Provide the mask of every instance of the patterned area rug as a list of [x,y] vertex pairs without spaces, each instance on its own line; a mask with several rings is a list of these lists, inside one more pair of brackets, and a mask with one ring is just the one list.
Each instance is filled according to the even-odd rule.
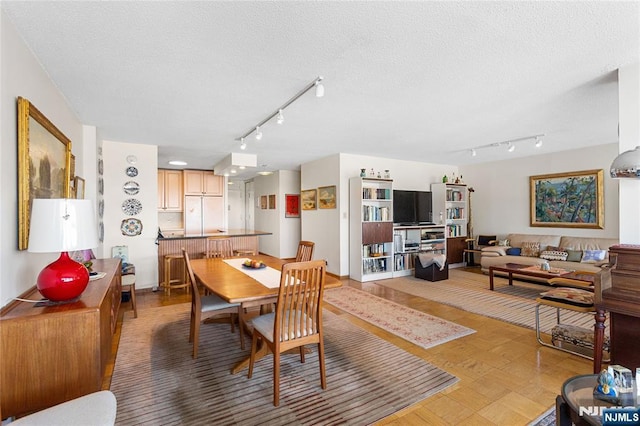
[[[458,308],[470,312],[497,319],[535,330],[535,299],[543,292],[552,288],[548,286],[517,281],[510,287],[506,278],[495,277],[495,291],[489,290],[489,278],[485,275],[469,272],[454,268],[449,270],[449,280],[431,282],[409,276],[400,278],[376,281],[379,285]],[[594,315],[566,310],[561,310],[561,323],[592,329],[594,325]],[[556,323],[556,309],[545,305],[540,308],[540,322],[542,332],[549,333]],[[607,318],[606,332],[609,330]]]
[[326,290],[324,294],[325,301],[359,318],[426,349],[476,332],[474,330],[407,307],[373,295],[369,293],[349,287],[338,288]]
[[116,424],[181,425],[240,425],[370,424],[448,387],[457,382],[457,378],[373,335],[328,311],[324,312],[327,388],[324,392],[320,387],[317,353],[314,347],[302,365],[298,355],[282,356],[280,407],[273,407],[272,356],[256,362],[252,379],[246,378],[246,370],[236,375],[229,374],[231,367],[248,356],[249,351],[241,351],[237,332],[231,334],[228,324],[208,324],[201,326],[199,358],[193,361],[188,340],[190,304],[183,304],[139,310],[139,318],[124,321],[111,387],[118,401]]

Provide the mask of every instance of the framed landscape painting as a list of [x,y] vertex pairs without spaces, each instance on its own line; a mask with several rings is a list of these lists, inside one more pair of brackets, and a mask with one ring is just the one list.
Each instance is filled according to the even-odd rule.
[[336,186],[334,185],[332,186],[318,187],[318,203],[320,209],[336,209]]
[[317,192],[315,188],[311,190],[301,190],[302,206],[302,210],[314,210],[317,208],[316,204],[317,196]]
[[18,200],[18,250],[28,249],[31,204],[34,198],[50,199],[55,198],[69,198],[71,190],[70,186],[71,174],[71,141],[57,128],[34,106],[26,99],[18,97]]
[[531,226],[544,227],[590,228],[599,229],[604,228],[603,173],[603,169],[561,173],[534,176],[530,176],[530,208]]

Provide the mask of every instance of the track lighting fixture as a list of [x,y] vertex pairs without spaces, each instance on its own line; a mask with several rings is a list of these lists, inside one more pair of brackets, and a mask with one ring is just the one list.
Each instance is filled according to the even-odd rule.
[[507,151],[511,153],[515,151],[516,147],[516,143],[527,141],[535,139],[534,146],[539,149],[542,145],[542,139],[546,134],[537,134],[539,135],[534,135],[501,142],[493,143],[485,145],[475,147],[468,149],[472,157],[476,157],[477,153],[477,150],[489,148],[493,148],[503,146],[507,146]]
[[245,150],[246,148],[246,143],[244,139],[245,138],[241,138],[241,143],[240,148],[241,150]]
[[[236,140],[241,140],[241,150],[246,148],[245,138],[255,132],[255,138],[258,140],[262,139],[262,135],[261,126],[262,126],[275,117],[276,117],[276,124],[282,124],[284,120],[283,110],[294,102],[307,92],[313,88],[315,88],[316,97],[320,97],[324,96],[324,87],[322,83],[323,77],[318,76],[300,91],[281,106],[268,116],[238,138]],[[245,148],[242,148],[243,144]]]

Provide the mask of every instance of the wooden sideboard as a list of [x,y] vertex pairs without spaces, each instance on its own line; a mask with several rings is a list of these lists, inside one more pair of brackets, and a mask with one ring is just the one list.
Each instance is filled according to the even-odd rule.
[[[77,302],[54,306],[35,307],[31,302],[14,301],[0,311],[0,409],[3,418],[27,414],[101,389],[103,375],[112,350],[112,339],[115,329],[121,297],[121,275],[120,258],[94,260],[93,270],[107,273],[104,278],[91,281]],[[34,300],[43,298],[34,286],[19,298]]]
[[598,373],[601,369],[602,357],[602,344],[604,337],[604,325],[607,311],[610,316],[611,364],[620,364],[634,371],[640,367],[640,245],[629,245],[621,244],[610,247],[609,251],[613,266],[609,269],[602,271],[596,278],[594,291],[596,310],[596,316],[594,373]]

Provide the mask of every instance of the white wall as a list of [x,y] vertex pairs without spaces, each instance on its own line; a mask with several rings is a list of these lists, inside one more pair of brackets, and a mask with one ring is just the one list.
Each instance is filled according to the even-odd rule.
[[[618,238],[618,181],[609,177],[608,172],[611,162],[617,154],[617,144],[607,144],[594,147],[503,161],[472,165],[461,166],[460,170],[466,183],[475,190],[472,196],[472,208],[474,235],[493,235],[504,236],[509,233],[543,234]],[[529,176],[565,172],[588,170],[604,168],[604,223],[604,229],[537,227],[530,227],[530,207]]]
[[[66,103],[65,99],[51,81],[2,10],[0,9],[0,193],[0,230],[2,237],[0,241],[0,305],[3,306],[34,285],[38,274],[43,267],[58,257],[60,253],[42,254],[34,254],[17,250],[17,115],[16,100],[19,95],[26,98],[34,105],[64,134],[72,141],[72,151],[76,157],[83,144],[83,127]],[[85,170],[83,155],[76,159],[76,169]],[[92,185],[96,181],[87,175],[87,185]]]
[[[104,226],[104,234],[103,253],[104,257],[111,257],[111,247],[118,245],[128,245],[129,257],[129,262],[134,264],[136,268],[136,289],[150,288],[158,286],[158,257],[156,241],[158,228],[157,167],[157,146],[149,145],[108,141],[102,141],[102,156],[104,163],[104,215],[102,219]],[[142,234],[138,236],[124,236],[120,229],[122,221],[130,216],[141,220],[143,227]],[[138,215],[132,216],[124,213],[122,209],[122,202],[129,198],[138,199],[142,204],[142,210]],[[133,166],[137,167],[139,174],[135,177],[126,176],[125,170],[130,165],[125,158],[130,155],[135,155],[138,160]],[[130,180],[137,182],[140,186],[140,192],[135,195],[127,195],[123,190],[123,185]]]
[[[619,153],[633,149],[640,144],[640,64],[636,63],[624,67],[619,70]],[[620,243],[640,244],[640,222],[638,218],[640,214],[640,179],[621,179],[619,183],[620,187]]]
[[231,185],[227,185],[227,199],[226,208],[228,221],[227,224],[227,229],[241,229],[245,228],[245,183],[241,181],[236,181]]

